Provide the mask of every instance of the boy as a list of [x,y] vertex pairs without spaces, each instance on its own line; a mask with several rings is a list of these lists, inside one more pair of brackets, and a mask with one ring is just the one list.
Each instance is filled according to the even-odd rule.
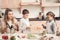
[[23,34],[23,31],[27,30],[25,29],[30,29],[29,25],[30,26],[28,15],[29,17],[29,11],[26,9],[25,8],[22,12],[23,17],[21,18],[20,23],[20,28],[19,28]]

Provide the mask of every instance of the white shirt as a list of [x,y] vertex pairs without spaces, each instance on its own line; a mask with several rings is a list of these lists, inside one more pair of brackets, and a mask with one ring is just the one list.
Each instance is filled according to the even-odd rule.
[[20,25],[19,29],[23,29],[21,30],[27,29],[25,28],[30,26],[30,25],[28,17],[27,19],[22,18],[20,21]]
[[48,20],[47,25],[46,29],[47,27],[47,32],[50,34],[54,33],[53,32],[51,29],[52,23],[53,25],[54,29],[53,27],[55,33],[57,29],[56,30],[56,25],[53,19],[52,21],[49,22]]

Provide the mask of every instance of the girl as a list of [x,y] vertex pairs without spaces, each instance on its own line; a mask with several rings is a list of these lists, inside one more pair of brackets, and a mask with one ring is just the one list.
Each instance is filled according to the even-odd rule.
[[18,31],[18,23],[16,19],[14,18],[12,10],[7,8],[5,12],[4,19],[2,21],[2,33],[15,33],[13,32]]
[[45,27],[46,29],[49,35],[50,34],[56,34],[57,27],[56,26],[55,20],[55,16],[53,12],[49,12],[46,14],[47,18],[46,26],[43,25],[44,29]]

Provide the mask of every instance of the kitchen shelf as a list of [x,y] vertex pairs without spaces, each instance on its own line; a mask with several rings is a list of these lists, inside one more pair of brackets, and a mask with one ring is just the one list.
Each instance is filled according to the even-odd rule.
[[60,6],[60,3],[42,3],[42,7],[51,7],[56,6]]
[[32,5],[40,5],[40,2],[21,2],[22,7],[23,6]]

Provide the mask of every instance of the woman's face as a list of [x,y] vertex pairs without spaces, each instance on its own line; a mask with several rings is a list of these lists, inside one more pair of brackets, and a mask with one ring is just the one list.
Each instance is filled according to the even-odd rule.
[[13,12],[11,11],[9,12],[8,13],[8,17],[9,19],[13,19]]

